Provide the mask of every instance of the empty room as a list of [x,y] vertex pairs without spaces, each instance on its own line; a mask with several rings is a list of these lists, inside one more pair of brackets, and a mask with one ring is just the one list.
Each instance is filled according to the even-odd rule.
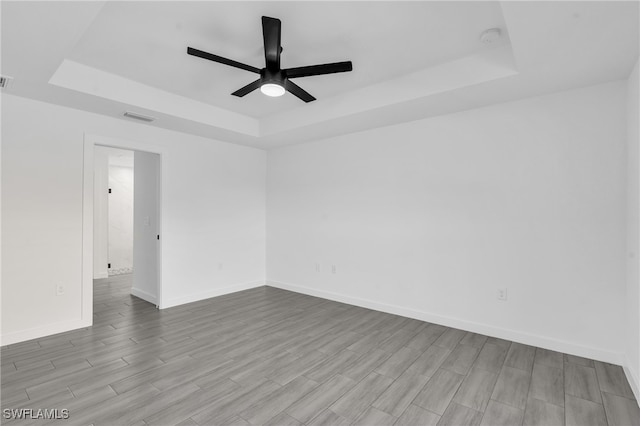
[[1,122],[1,423],[11,425],[331,425],[640,426],[640,74],[640,1],[40,1],[1,1],[0,118]]

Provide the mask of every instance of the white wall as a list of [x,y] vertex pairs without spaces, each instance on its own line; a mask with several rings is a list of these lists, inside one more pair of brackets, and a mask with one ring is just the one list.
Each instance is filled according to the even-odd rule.
[[158,252],[159,241],[156,236],[160,234],[159,219],[159,188],[160,156],[157,154],[137,151],[134,156],[134,168],[136,188],[134,196],[134,228],[133,249],[134,267],[133,284],[131,292],[136,296],[155,304],[158,302]]
[[133,244],[134,240],[133,229],[134,187],[134,169],[131,167],[109,164],[109,187],[112,191],[108,195],[109,215],[108,219],[109,235],[108,242],[109,262],[112,266],[109,270],[109,275],[119,275],[133,272]]
[[627,262],[626,331],[625,338],[627,359],[626,363],[627,373],[635,393],[637,399],[640,400],[640,259],[640,232],[639,228],[640,222],[639,208],[640,204],[640,175],[639,168],[640,156],[639,141],[640,137],[639,130],[639,118],[640,114],[639,101],[640,95],[638,62],[628,80],[627,95],[628,109],[627,113],[628,169],[627,194]]
[[[265,152],[54,105],[5,94],[2,99],[2,343],[6,344],[81,326],[82,223],[83,193],[83,138],[85,133],[135,141],[141,146],[158,147],[163,151],[162,169],[163,177],[162,193],[163,223],[162,259],[163,305],[170,306],[263,283],[265,267]],[[65,284],[65,295],[56,297],[56,283]]]
[[[625,152],[635,139],[626,137],[625,121],[633,127],[634,86],[618,82],[454,114],[269,152],[267,216],[268,279],[275,285],[614,362],[623,351],[634,366],[633,340],[637,300],[625,296],[639,289],[632,279],[625,288],[625,239],[634,232],[625,228]],[[165,307],[260,284],[265,272],[265,152],[255,150],[3,94],[2,103],[2,344],[74,328],[81,314],[83,133],[133,141],[163,151],[163,236],[162,271]],[[501,286],[509,289],[509,301],[497,302],[494,291]],[[55,296],[55,284],[65,284],[65,295]],[[631,326],[624,330],[626,302]],[[631,120],[625,120],[628,94]]]
[[93,279],[106,278],[110,275],[115,275],[133,272],[133,151],[95,145],[93,157],[94,198],[93,237]]
[[[267,281],[273,285],[594,358],[621,363],[624,343],[623,312],[625,289],[625,82],[617,82],[483,108],[269,151],[267,178]],[[496,300],[497,288],[508,288],[508,302]],[[321,272],[315,272],[315,263],[321,263]]]

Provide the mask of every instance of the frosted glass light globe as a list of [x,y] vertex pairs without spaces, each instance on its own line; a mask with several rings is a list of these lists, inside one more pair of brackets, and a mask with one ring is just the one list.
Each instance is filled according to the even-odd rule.
[[284,87],[281,86],[277,84],[267,83],[268,84],[263,84],[260,88],[261,92],[266,95],[269,96],[274,97],[278,97],[284,95],[285,91]]

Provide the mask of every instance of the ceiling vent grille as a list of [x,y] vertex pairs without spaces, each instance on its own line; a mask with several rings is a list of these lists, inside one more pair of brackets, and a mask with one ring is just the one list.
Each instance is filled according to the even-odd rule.
[[147,122],[152,122],[156,120],[156,118],[154,117],[148,116],[133,112],[128,111],[124,113],[125,118],[126,117],[131,118],[142,121]]
[[11,77],[4,76],[0,76],[0,89],[3,89],[7,87],[9,83],[12,79]]

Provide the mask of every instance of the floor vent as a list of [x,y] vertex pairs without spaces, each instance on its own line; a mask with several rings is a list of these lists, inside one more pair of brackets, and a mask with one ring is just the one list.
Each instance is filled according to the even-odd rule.
[[156,118],[154,117],[143,115],[138,113],[126,111],[124,114],[125,117],[136,119],[142,121],[148,122],[152,122],[156,120]]

